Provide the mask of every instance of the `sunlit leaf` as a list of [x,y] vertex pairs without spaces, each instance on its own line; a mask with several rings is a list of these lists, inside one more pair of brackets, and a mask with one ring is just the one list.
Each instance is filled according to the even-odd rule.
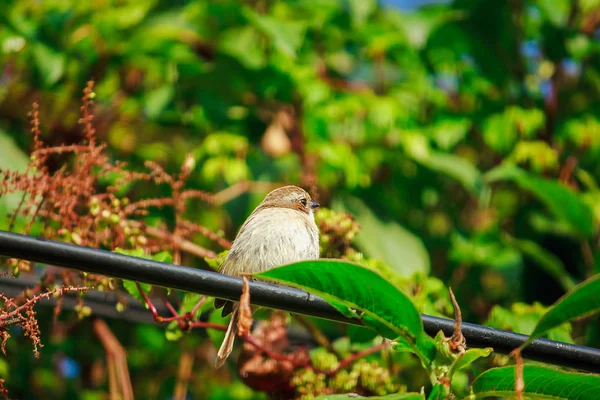
[[[338,260],[324,260],[306,261],[277,268],[262,273],[257,276],[299,287],[322,297],[343,313],[347,315],[362,319],[366,325],[375,329],[382,335],[390,339],[403,338],[427,366],[433,356],[435,344],[431,338],[425,334],[420,316],[415,307],[407,296],[375,272],[355,264]],[[361,315],[357,314],[354,310],[358,311]]]
[[[14,142],[6,132],[0,129],[0,171],[9,171],[24,172],[29,161],[28,158],[22,150],[18,148]],[[4,213],[13,211],[20,201],[24,193],[15,192],[17,193],[10,193],[0,196],[0,203],[4,203],[2,210]]]
[[583,317],[600,311],[600,275],[600,273],[576,286],[568,293],[556,302],[541,319],[529,338],[527,344],[536,338],[542,335],[549,330],[573,319]]
[[274,46],[277,50],[291,57],[295,57],[298,49],[303,42],[306,29],[306,23],[299,21],[282,21],[270,16],[256,13],[247,9],[245,13],[254,25],[271,39]]
[[494,348],[472,348],[467,350],[463,353],[458,356],[452,365],[448,373],[448,377],[451,378],[455,373],[461,369],[468,367],[474,362],[478,359],[488,357],[492,352]]
[[234,57],[247,68],[252,69],[262,68],[266,62],[266,56],[264,50],[260,47],[261,39],[259,34],[254,28],[247,26],[248,27],[230,29],[223,33],[221,39],[220,50]]
[[55,84],[63,76],[65,69],[65,55],[41,43],[34,43],[32,51],[35,63],[45,86],[49,87]]
[[174,89],[172,85],[165,85],[147,93],[145,100],[145,111],[149,118],[152,119],[158,118],[172,100],[174,95]]
[[534,137],[536,132],[543,127],[545,117],[543,111],[536,109],[526,109],[512,106],[507,108],[501,113],[495,114],[489,117],[485,122],[483,128],[483,137],[487,145],[499,153],[506,154],[511,151],[513,147],[517,142],[519,137],[530,138]]
[[349,5],[352,22],[355,27],[360,28],[365,22],[369,16],[371,14],[376,10],[377,4],[376,0],[349,0],[348,3]]
[[[587,400],[595,400],[600,398],[600,376],[589,374],[573,373],[537,366],[525,365],[523,369],[524,388],[523,395],[527,397],[550,399]],[[515,366],[499,368],[493,368],[479,375],[474,382],[472,388],[476,399],[491,397],[511,397],[515,395]]]

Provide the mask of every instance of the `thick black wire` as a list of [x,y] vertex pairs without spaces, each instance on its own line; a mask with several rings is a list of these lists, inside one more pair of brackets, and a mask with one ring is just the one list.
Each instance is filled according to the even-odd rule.
[[[241,279],[209,271],[159,262],[61,242],[31,237],[10,232],[0,231],[0,255],[65,267],[92,273],[147,283],[154,285],[182,290],[230,300],[239,300],[242,287]],[[324,300],[301,290],[259,282],[251,282],[251,302],[261,306],[352,324],[359,324],[357,320],[345,317]],[[522,352],[524,357],[543,362],[596,372],[600,372],[600,350],[592,348],[543,339],[537,339]],[[506,354],[519,346],[527,340],[528,336],[468,323],[461,323],[462,331],[470,347],[493,347],[495,351]],[[441,330],[448,336],[453,332],[453,320],[422,315],[425,331],[433,336]]]

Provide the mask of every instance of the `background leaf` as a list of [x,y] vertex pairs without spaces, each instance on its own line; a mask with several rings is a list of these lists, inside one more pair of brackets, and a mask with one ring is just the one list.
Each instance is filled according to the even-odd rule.
[[526,256],[534,261],[545,271],[559,282],[565,291],[572,289],[575,285],[574,279],[570,276],[561,260],[556,256],[533,241],[513,238],[506,234],[505,237],[507,241]]
[[[417,272],[426,274],[430,268],[430,259],[426,248],[418,237],[395,222],[387,221],[382,221],[361,201],[355,198],[347,198],[337,204],[337,207],[348,211],[352,214],[361,227],[361,231],[355,238],[356,245],[369,256],[383,261],[404,276],[409,276]],[[397,256],[402,253],[402,257]]]
[[509,180],[514,182],[523,189],[531,192],[548,207],[551,212],[560,220],[569,224],[575,233],[584,237],[591,236],[596,230],[596,226],[593,214],[588,205],[581,199],[579,195],[560,183],[542,178],[536,177],[516,167],[509,165],[503,165],[492,170],[486,173],[486,179],[490,182],[505,180]]

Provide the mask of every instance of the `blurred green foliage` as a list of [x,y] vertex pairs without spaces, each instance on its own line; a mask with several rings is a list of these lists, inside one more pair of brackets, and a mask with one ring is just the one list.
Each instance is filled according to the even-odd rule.
[[[51,145],[81,141],[79,122],[80,92],[88,79],[96,80],[97,109],[94,127],[114,159],[127,161],[132,169],[139,170],[150,159],[176,171],[190,152],[197,163],[188,185],[213,193],[246,180],[317,185],[321,204],[353,214],[361,229],[342,228],[359,251],[331,247],[332,254],[373,266],[408,293],[422,312],[450,315],[445,285],[453,287],[466,320],[529,333],[547,306],[576,284],[600,271],[598,229],[600,214],[600,0],[520,0],[501,2],[457,0],[407,11],[372,0],[313,0],[127,1],[4,0],[0,14],[0,169],[23,169],[31,146],[27,113],[33,100],[39,101],[44,141]],[[143,376],[172,376],[176,349],[198,345],[190,334],[186,343],[165,341],[154,334],[131,332],[155,328],[128,326],[117,335],[131,353],[132,378],[142,398],[162,398],[172,391],[173,381],[157,389]],[[43,349],[43,360],[32,365],[11,341],[8,349],[9,387],[17,396],[43,391],[45,398],[63,397],[70,378],[55,376],[50,358],[62,351],[81,362],[89,357],[69,336]],[[244,194],[219,207],[190,207],[188,218],[233,238],[241,223],[266,192]],[[195,385],[197,398],[227,399],[227,387],[243,398],[262,398],[240,384],[221,377],[205,388]],[[583,321],[568,329],[557,328],[551,335],[589,345],[600,346],[600,336]],[[0,226],[6,226],[5,214],[16,206],[19,197],[0,198]],[[158,196],[161,190],[137,186],[128,189],[138,197]],[[78,394],[82,399],[98,398],[77,376]],[[148,217],[172,224],[174,215],[159,209]],[[159,367],[154,375],[146,359],[154,354]],[[198,367],[198,375],[211,376],[209,364]],[[332,214],[322,218],[339,226],[339,216]],[[136,346],[153,349],[136,357]],[[202,261],[188,257],[186,264],[204,265]],[[400,384],[416,382],[409,372]],[[324,323],[323,331],[337,331],[328,323]]]

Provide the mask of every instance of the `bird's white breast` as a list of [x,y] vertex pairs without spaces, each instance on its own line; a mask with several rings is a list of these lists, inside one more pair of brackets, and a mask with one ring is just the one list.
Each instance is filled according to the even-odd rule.
[[258,210],[251,215],[242,227],[235,240],[221,271],[226,274],[237,275],[261,272],[279,266],[303,260],[317,259],[319,255],[319,242],[318,231],[312,212],[308,215],[299,211],[287,208],[267,208]]

